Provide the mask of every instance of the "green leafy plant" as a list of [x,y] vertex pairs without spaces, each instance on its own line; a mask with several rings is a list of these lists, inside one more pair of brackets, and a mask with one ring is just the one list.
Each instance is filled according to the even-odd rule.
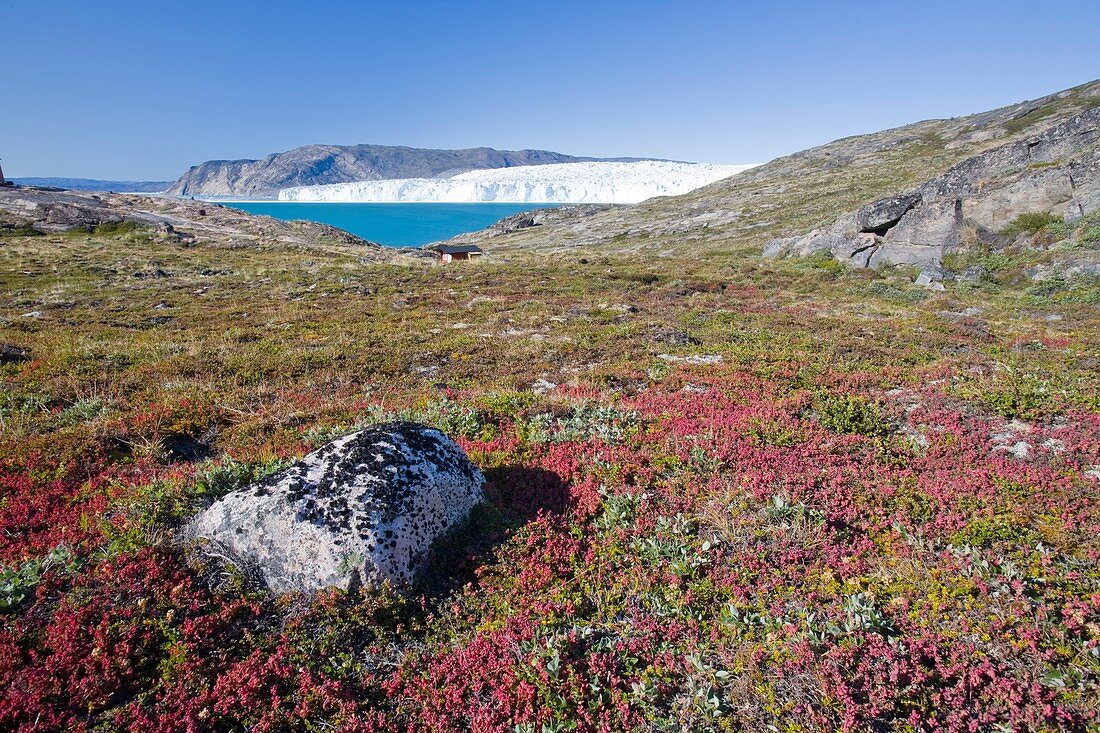
[[16,607],[32,593],[44,574],[48,571],[56,569],[71,569],[74,565],[74,557],[70,549],[64,545],[59,545],[43,557],[29,560],[16,567],[0,567],[0,611],[9,611]]
[[884,437],[892,433],[892,426],[882,415],[879,409],[875,404],[855,395],[823,392],[819,394],[815,400],[815,405],[821,424],[828,429],[838,433],[853,433],[873,437]]

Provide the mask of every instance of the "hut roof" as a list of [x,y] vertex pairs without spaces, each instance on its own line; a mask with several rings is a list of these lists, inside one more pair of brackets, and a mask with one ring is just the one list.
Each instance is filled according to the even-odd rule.
[[436,248],[439,253],[446,254],[451,254],[474,253],[474,252],[481,253],[482,251],[477,245],[441,245]]

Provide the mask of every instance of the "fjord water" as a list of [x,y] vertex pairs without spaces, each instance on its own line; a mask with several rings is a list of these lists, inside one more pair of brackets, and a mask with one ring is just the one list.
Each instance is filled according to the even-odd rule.
[[266,215],[285,220],[307,220],[331,225],[343,229],[367,240],[391,247],[421,246],[428,243],[447,239],[456,235],[486,228],[502,218],[524,211],[546,207],[547,204],[513,203],[313,203],[259,201],[253,202],[234,202],[224,204],[254,214]]

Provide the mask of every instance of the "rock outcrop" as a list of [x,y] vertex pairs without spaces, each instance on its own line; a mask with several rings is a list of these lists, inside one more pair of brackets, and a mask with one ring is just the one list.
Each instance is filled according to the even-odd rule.
[[128,222],[139,225],[145,234],[174,242],[232,247],[283,248],[352,252],[361,260],[382,262],[411,261],[410,257],[427,260],[429,256],[420,250],[390,248],[369,242],[338,228],[319,223],[303,221],[284,221],[265,216],[258,216],[215,203],[139,195],[70,191],[33,187],[0,188],[0,228],[28,228],[44,234],[80,229],[91,231],[105,224]]
[[501,151],[490,148],[451,150],[422,149],[399,146],[364,145],[309,145],[269,155],[259,160],[214,160],[192,167],[167,190],[167,194],[181,196],[213,196],[255,198],[275,198],[278,190],[292,187],[407,178],[427,178],[448,177],[466,171],[507,167],[602,160],[606,159],[576,157],[550,151],[536,150]]
[[493,234],[505,234],[528,228],[559,223],[566,221],[583,219],[594,214],[612,209],[616,206],[612,204],[577,204],[551,208],[546,208],[518,213],[500,220],[488,228],[487,232]]
[[484,477],[452,440],[435,429],[412,423],[392,423],[374,426],[331,442],[269,479],[225,496],[192,520],[185,534],[242,567],[257,573],[271,590],[308,592],[334,586],[346,589],[386,581],[410,582],[433,541],[465,516],[483,497]]
[[813,230],[804,236],[774,239],[763,248],[765,257],[804,256],[823,250],[831,252],[837,259],[856,267],[904,264],[932,267],[961,246],[965,237],[995,242],[996,234],[1020,214],[1050,213],[1070,221],[1100,209],[1100,107],[1094,107],[1036,135],[988,150],[965,160],[916,189],[875,201],[847,214],[829,226]]
[[16,187],[0,190],[0,213],[7,214],[3,218],[11,223],[32,228],[41,233],[60,232],[76,229],[90,229],[106,223],[119,223],[126,220],[138,221],[136,217],[130,217],[109,203],[103,196],[60,190],[31,187]]

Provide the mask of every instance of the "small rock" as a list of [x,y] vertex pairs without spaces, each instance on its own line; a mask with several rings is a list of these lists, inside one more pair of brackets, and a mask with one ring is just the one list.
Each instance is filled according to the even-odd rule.
[[531,385],[531,391],[538,394],[542,394],[551,391],[557,387],[557,384],[546,379],[540,378]]
[[652,331],[652,338],[656,341],[662,342],[674,346],[696,346],[701,345],[701,341],[686,332],[672,329],[663,329],[657,328]]
[[30,354],[28,350],[24,348],[9,344],[0,344],[0,363],[11,363],[22,362],[30,360]]
[[987,275],[987,271],[984,267],[978,266],[972,266],[967,268],[961,273],[955,276],[957,279],[965,282],[979,282]]
[[[916,285],[930,288],[937,283],[941,283],[944,278],[944,271],[936,267],[925,267],[919,274],[915,280]],[[941,290],[944,288],[938,288]]]
[[1065,442],[1061,440],[1053,438],[1049,438],[1042,443],[1042,447],[1051,453],[1058,454],[1065,451]]
[[658,354],[656,358],[676,363],[684,363],[696,365],[712,365],[722,363],[724,359],[723,355],[708,354],[681,356],[666,354]]

